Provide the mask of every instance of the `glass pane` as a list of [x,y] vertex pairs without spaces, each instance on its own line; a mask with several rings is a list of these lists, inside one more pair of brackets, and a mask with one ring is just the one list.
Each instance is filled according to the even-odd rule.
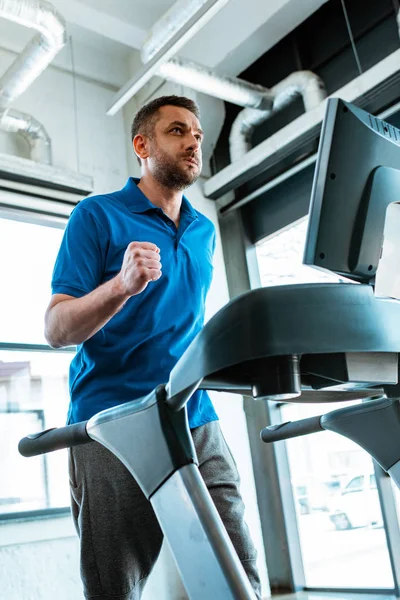
[[69,496],[66,451],[60,451],[37,457],[23,458],[18,452],[18,442],[25,435],[49,428],[65,425],[69,400],[68,387],[68,370],[73,354],[64,352],[28,352],[0,351],[0,457],[0,514],[69,506]]
[[302,264],[304,247],[308,221],[308,218],[304,218],[289,227],[282,230],[259,243],[256,247],[261,283],[263,287],[301,283],[309,283],[321,281],[339,281],[340,278],[336,275],[308,266]]
[[[383,521],[371,457],[358,446],[346,438],[330,432],[316,434],[292,439],[286,442],[296,507],[302,553],[307,587],[384,588],[393,588],[394,584],[383,525]],[[323,405],[288,404],[281,408],[283,422],[318,415],[350,404],[338,403],[333,408],[331,404]]]
[[1,342],[45,344],[43,329],[44,314],[50,299],[51,291],[50,286],[53,267],[63,233],[63,229],[57,229],[52,227],[0,218],[0,277],[2,282],[8,282],[2,288],[1,299],[0,322]]

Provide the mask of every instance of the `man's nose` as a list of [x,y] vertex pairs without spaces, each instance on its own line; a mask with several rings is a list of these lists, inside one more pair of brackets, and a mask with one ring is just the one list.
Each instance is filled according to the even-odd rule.
[[192,150],[197,152],[200,148],[200,142],[196,137],[194,134],[189,136],[188,145],[187,144],[188,149],[192,149]]

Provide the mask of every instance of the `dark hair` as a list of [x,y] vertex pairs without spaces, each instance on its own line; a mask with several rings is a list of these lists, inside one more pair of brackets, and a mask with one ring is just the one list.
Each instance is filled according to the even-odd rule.
[[[131,128],[131,138],[133,142],[134,137],[140,133],[145,135],[151,137],[154,131],[154,127],[157,120],[157,113],[161,107],[169,105],[185,108],[191,112],[199,119],[200,117],[200,112],[196,103],[192,100],[186,97],[173,95],[168,96],[161,96],[151,101],[142,107],[135,115]],[[138,158],[140,164],[140,159]]]

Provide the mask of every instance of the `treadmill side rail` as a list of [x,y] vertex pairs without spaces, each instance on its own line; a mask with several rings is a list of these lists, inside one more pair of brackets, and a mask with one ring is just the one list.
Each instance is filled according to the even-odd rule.
[[400,461],[400,403],[398,399],[382,398],[330,412],[322,416],[320,420],[321,426],[325,429],[339,434],[350,439],[366,450],[387,473]]
[[151,502],[174,557],[190,600],[220,599],[227,600],[255,600],[256,596],[228,535],[196,465],[187,465],[176,472],[170,478],[151,498]]
[[100,443],[116,455],[132,474],[148,499],[176,470],[185,465],[198,462],[188,424],[186,409],[176,412],[171,411],[165,403],[165,386],[161,385],[147,396],[101,412],[90,419],[87,424],[87,434],[94,440]]

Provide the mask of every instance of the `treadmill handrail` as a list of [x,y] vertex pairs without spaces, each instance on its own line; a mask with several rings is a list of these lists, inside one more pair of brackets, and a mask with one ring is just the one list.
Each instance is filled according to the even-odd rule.
[[30,457],[40,455],[49,452],[74,446],[88,443],[93,441],[89,436],[86,429],[88,421],[84,421],[74,424],[68,425],[64,427],[48,429],[43,431],[28,435],[20,440],[18,447],[20,454],[25,457]]
[[207,377],[217,380],[219,371],[259,358],[306,354],[384,352],[400,353],[400,302],[389,299],[375,298],[371,286],[348,283],[314,283],[270,287],[253,290],[239,296],[221,309],[201,330],[172,370],[167,387],[168,396],[167,403],[176,410],[183,406],[188,399]]

